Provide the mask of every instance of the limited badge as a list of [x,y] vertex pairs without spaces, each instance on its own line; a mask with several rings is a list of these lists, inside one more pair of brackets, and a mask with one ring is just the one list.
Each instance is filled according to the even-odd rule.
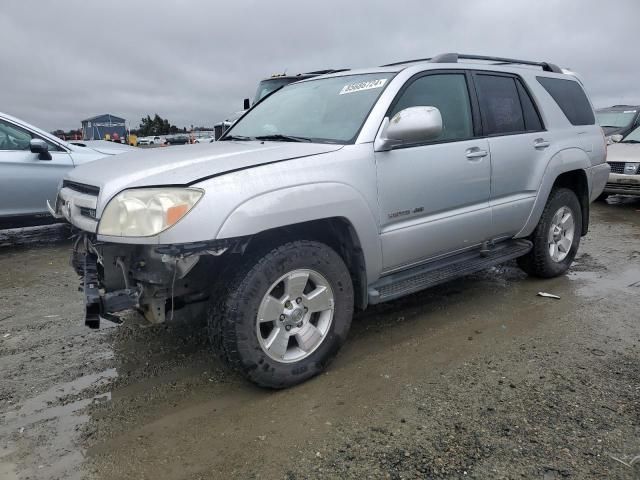
[[382,88],[386,82],[387,79],[376,79],[376,80],[357,82],[358,83],[349,84],[344,86],[339,93],[341,95],[371,89]]

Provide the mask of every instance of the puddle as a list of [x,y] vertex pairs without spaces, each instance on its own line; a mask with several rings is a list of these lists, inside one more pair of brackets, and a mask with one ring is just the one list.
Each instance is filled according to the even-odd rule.
[[635,295],[640,297],[640,267],[638,268],[630,268],[616,272],[614,276],[607,272],[582,271],[574,272],[566,277],[571,281],[576,283],[575,294],[585,297],[592,297],[598,300],[605,298],[610,294],[614,292],[618,293],[628,291],[631,296]]
[[[69,478],[83,478],[77,467],[84,458],[85,450],[79,444],[81,427],[89,421],[89,416],[82,411],[94,402],[103,402],[111,400],[111,393],[94,393],[107,386],[117,375],[116,369],[112,368],[101,372],[83,376],[69,382],[57,385],[25,401],[18,410],[6,412],[0,433],[8,439],[8,448],[0,457],[0,478],[18,478],[15,473],[19,458],[13,463],[5,459],[15,456],[16,447],[31,443],[29,463],[19,471],[31,479]],[[48,441],[44,443],[37,441],[41,435],[46,435]]]

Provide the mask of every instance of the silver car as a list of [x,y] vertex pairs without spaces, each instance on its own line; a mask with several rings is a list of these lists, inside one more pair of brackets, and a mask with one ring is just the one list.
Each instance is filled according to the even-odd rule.
[[437,57],[317,77],[285,86],[250,109],[217,143],[142,152],[134,163],[129,155],[80,167],[69,173],[58,196],[57,211],[80,231],[72,262],[85,281],[86,325],[98,328],[101,319],[119,321],[116,312],[136,307],[151,322],[160,323],[180,313],[207,316],[210,343],[225,362],[259,385],[282,389],[322,372],[346,339],[354,312],[514,258],[528,274],[546,278],[564,274],[572,263],[589,223],[589,203],[599,196],[609,175],[604,137],[579,79],[552,64],[501,58],[446,54]]
[[133,148],[124,145],[101,141],[68,143],[50,134],[9,115],[0,112],[0,229],[28,225],[34,225],[50,222],[52,218],[47,209],[47,201],[54,205],[57,192],[64,175],[76,166],[101,158],[131,150]]
[[638,127],[623,138],[616,137],[617,143],[613,143],[608,146],[608,152],[607,161],[611,168],[611,172],[603,193],[600,197],[601,201],[605,199],[610,195],[619,194],[640,196],[640,127]]

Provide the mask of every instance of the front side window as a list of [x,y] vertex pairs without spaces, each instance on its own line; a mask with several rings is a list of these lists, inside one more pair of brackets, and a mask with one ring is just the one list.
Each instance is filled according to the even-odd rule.
[[32,138],[40,138],[48,144],[49,151],[64,151],[59,146],[44,138],[12,123],[0,119],[0,151],[19,150],[30,150],[30,142]]
[[478,74],[475,80],[483,122],[484,134],[489,135],[497,135],[514,133],[526,131],[524,116],[515,79],[508,76],[502,76]]
[[407,108],[417,106],[432,106],[438,108],[441,114],[443,122],[443,130],[440,136],[431,141],[448,141],[468,139],[473,137],[473,123],[466,79],[464,74],[446,74],[432,74],[420,77],[412,82],[401,94],[387,116],[391,118],[400,111]]
[[0,150],[29,150],[30,146],[30,140],[32,139],[32,135],[27,131],[15,125],[0,119]]
[[229,129],[221,140],[243,139],[247,140],[312,141],[322,143],[335,143],[344,144],[353,142],[364,122],[383,90],[389,83],[394,74],[390,73],[373,73],[315,79],[288,85],[264,99]]

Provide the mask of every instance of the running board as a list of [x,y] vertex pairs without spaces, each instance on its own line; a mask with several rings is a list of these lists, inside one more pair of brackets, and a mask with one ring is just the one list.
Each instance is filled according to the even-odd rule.
[[489,250],[483,251],[476,250],[433,262],[383,277],[368,288],[368,298],[369,304],[376,304],[395,299],[448,281],[455,278],[482,270],[524,255],[532,249],[531,241],[519,239],[502,242],[497,244]]

